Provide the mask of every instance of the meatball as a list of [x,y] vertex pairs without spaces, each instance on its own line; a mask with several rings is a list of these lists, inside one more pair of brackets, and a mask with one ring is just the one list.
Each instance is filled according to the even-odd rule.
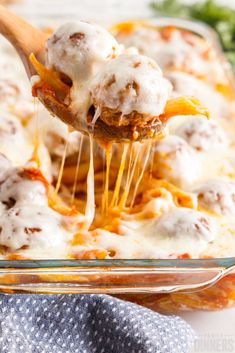
[[[0,244],[12,250],[16,250],[27,247],[31,248],[36,251],[52,249],[52,247],[56,255],[61,254],[61,248],[65,250],[66,240],[66,234],[61,225],[60,215],[47,207],[39,205],[19,205],[5,211],[0,217]],[[38,257],[39,252],[37,254]]]
[[226,136],[224,132],[214,121],[205,119],[204,117],[195,117],[191,116],[193,117],[188,117],[188,120],[181,125],[176,129],[175,134],[181,137],[186,140],[189,145],[198,151],[208,151],[214,149],[221,149],[227,145]]
[[0,153],[0,182],[1,184],[2,177],[6,171],[10,169],[12,167],[12,163],[10,161],[4,154]]
[[[156,28],[146,26],[139,24],[135,24],[131,31],[119,31],[116,36],[119,42],[123,44],[127,47],[136,47],[140,53],[156,60],[159,65],[163,70],[174,69],[183,69],[195,73],[206,74],[211,71],[212,61],[210,45],[199,37],[188,32],[178,30],[178,29],[170,27],[165,27],[160,31]],[[205,57],[204,52],[210,55],[210,61]]]
[[156,241],[159,242],[159,247],[169,250],[169,254],[176,254],[178,255],[188,253],[191,257],[198,256],[200,252],[204,250],[209,242],[213,241],[215,236],[216,228],[214,223],[210,217],[200,212],[186,208],[173,208],[156,219],[152,231],[152,236],[156,237]]
[[0,139],[1,143],[0,146],[0,153],[2,153],[14,163],[18,165],[26,163],[31,157],[32,151],[32,147],[29,141],[26,136],[25,132],[20,122],[15,116],[10,114],[6,112],[1,112],[0,115],[1,124],[0,127]]
[[104,62],[116,56],[119,50],[119,46],[115,39],[104,29],[96,24],[79,21],[65,24],[57,29],[53,35],[48,40],[46,45],[47,55],[47,63],[49,67],[53,67],[58,71],[65,74],[73,80],[78,81],[86,80],[91,77]]
[[108,125],[122,126],[127,125],[143,126],[154,118],[163,113],[166,102],[168,99],[171,87],[170,83],[164,78],[160,69],[153,60],[141,55],[129,55],[123,54],[114,59],[109,61],[103,68],[94,78],[91,85],[91,98],[96,108],[100,108],[101,119]]
[[219,180],[213,179],[215,180],[210,180],[195,190],[198,196],[198,201],[200,206],[206,209],[214,212],[221,215],[234,216],[235,214],[235,182],[227,180]]
[[177,96],[188,95],[193,96],[199,99],[199,101],[207,107],[209,111],[211,116],[217,118],[222,118],[220,117],[228,118],[230,115],[230,111],[229,106],[222,95],[217,92],[202,80],[199,79],[188,74],[182,72],[172,71],[165,76],[169,79],[173,86],[173,96]]
[[128,33],[126,32],[119,32],[116,36],[118,42],[123,44],[126,48],[132,47],[137,48],[137,49],[141,55],[145,55],[157,61],[158,61],[158,57],[154,54],[157,53],[159,49],[159,42],[161,41],[161,37],[159,32],[155,29],[142,26],[136,26],[133,30]]
[[169,181],[182,188],[186,188],[193,184],[200,176],[201,168],[198,157],[196,153],[192,147],[187,144],[187,142],[180,137],[173,135],[169,135],[157,143],[155,150],[155,160],[153,171],[156,177],[165,179]]
[[1,103],[4,102],[11,103],[9,104],[14,104],[15,102],[18,98],[20,94],[20,89],[16,83],[8,79],[9,80],[2,80],[4,79],[0,80],[0,99]]
[[11,168],[1,175],[0,182],[0,202],[8,209],[19,203],[32,204],[47,205],[48,201],[47,198],[47,194],[46,185],[42,181],[36,180],[32,180],[28,177],[27,172],[20,168]]

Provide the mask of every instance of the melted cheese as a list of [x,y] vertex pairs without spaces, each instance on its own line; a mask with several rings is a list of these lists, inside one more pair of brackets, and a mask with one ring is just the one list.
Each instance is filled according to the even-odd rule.
[[116,55],[119,51],[119,47],[115,39],[103,28],[96,24],[80,21],[65,24],[58,28],[48,41],[46,46],[47,52],[47,61],[49,66],[54,68],[58,71],[67,75],[74,81],[83,82],[90,78],[91,74],[94,74],[99,68],[102,65],[109,59]]
[[175,134],[181,137],[192,147],[197,151],[204,151],[206,152],[219,150],[219,151],[223,150],[227,147],[228,143],[228,139],[224,131],[220,128],[216,122],[212,120],[208,120],[203,117],[187,117],[187,120],[183,123],[176,129]]
[[71,204],[75,203],[74,202],[75,195],[77,183],[78,177],[79,168],[81,157],[83,142],[83,136],[81,136],[80,142],[78,155],[77,159],[77,163],[76,168],[74,182],[73,187],[71,200]]
[[14,164],[21,165],[25,163],[30,159],[33,148],[33,146],[30,142],[18,119],[14,116],[7,112],[1,112],[0,140],[1,141],[0,146],[0,152],[8,157]]
[[147,243],[149,248],[152,246],[156,253],[167,254],[167,257],[175,257],[181,254],[186,253],[193,257],[198,257],[201,252],[205,250],[210,242],[214,240],[217,230],[216,224],[211,218],[200,212],[184,208],[176,208],[171,206],[167,212],[167,208],[161,210],[166,211],[159,217],[154,217],[148,220],[132,221],[125,220],[121,222],[120,229],[124,237],[128,237],[131,236],[137,238],[141,244]]
[[219,179],[213,179],[207,181],[194,190],[198,196],[199,201],[199,205],[203,208],[214,212],[220,215],[233,216],[235,215],[235,181]]
[[145,157],[142,168],[141,172],[138,178],[135,186],[132,200],[131,205],[132,208],[135,201],[135,199],[139,186],[142,179],[147,165],[149,161],[150,154],[151,148],[151,141],[147,143],[147,148]]
[[[145,55],[155,60],[163,70],[178,69],[191,73],[196,76],[206,76],[206,80],[214,82],[217,81],[223,83],[224,79],[223,71],[217,59],[217,54],[211,44],[193,33],[181,31],[173,27],[167,27],[160,31],[156,28],[143,24],[135,24],[130,31],[121,30],[116,33],[117,40],[126,47],[136,47],[142,55]],[[119,29],[122,29],[121,24]]]
[[89,168],[87,176],[87,200],[85,212],[85,220],[86,218],[85,225],[85,230],[88,230],[93,221],[95,214],[95,200],[94,179],[94,171],[93,150],[93,139],[92,135],[89,135],[90,147],[90,155]]
[[211,117],[217,119],[224,118],[228,118],[231,113],[230,107],[223,96],[212,88],[205,82],[191,75],[181,72],[173,71],[169,73],[168,72],[167,77],[171,82],[174,88],[172,94],[175,98],[175,96],[189,95],[194,96],[200,100],[209,110]]
[[[79,22],[78,24],[68,25],[57,30],[47,44],[48,66],[53,67],[72,78],[73,82],[70,99],[75,110],[80,106],[84,116],[92,103],[98,108],[91,124],[93,128],[103,108],[113,109],[125,115],[135,110],[141,113],[158,115],[163,111],[165,103],[169,96],[194,95],[203,101],[212,113],[212,120],[207,120],[202,117],[174,117],[165,136],[154,144],[134,143],[130,147],[126,145],[122,148],[116,144],[106,151],[106,172],[102,170],[101,152],[93,144],[92,136],[82,138],[78,132],[70,132],[69,143],[64,151],[65,143],[68,139],[68,129],[61,121],[51,118],[42,107],[32,110],[33,103],[27,92],[27,87],[14,58],[10,59],[1,47],[0,95],[0,103],[2,123],[0,130],[0,149],[6,156],[0,154],[0,244],[3,248],[3,258],[18,256],[26,258],[105,258],[173,258],[185,255],[191,257],[211,257],[235,256],[234,192],[235,166],[234,120],[231,107],[223,93],[217,90],[210,76],[211,70],[198,57],[200,44],[188,50],[188,43],[176,36],[167,43],[157,31],[146,30],[144,34],[145,41],[138,42],[145,54],[147,50],[157,53],[160,65],[169,69],[172,59],[174,66],[181,66],[185,58],[191,58],[183,69],[208,73],[208,79],[203,80],[190,74],[171,70],[167,74],[174,88],[172,93],[168,82],[155,62],[139,54],[135,48],[123,50],[109,34],[95,25]],[[33,179],[27,178],[23,172],[26,166],[35,168],[36,176],[39,166],[50,181],[50,153],[54,170],[62,156],[62,163],[57,186],[58,194],[48,199],[47,182],[41,177]],[[65,160],[71,182],[60,187]],[[33,158],[35,123],[36,116],[37,147],[35,155],[40,159]],[[50,195],[54,192],[51,185]],[[148,46],[151,41],[155,46]]]
[[32,181],[28,179],[22,174],[23,170],[16,168],[10,168],[4,173],[1,178],[0,193],[0,202],[7,206],[5,208],[11,207],[12,204],[30,204],[47,205],[47,197],[46,192],[45,185],[38,181]]
[[112,144],[110,144],[105,151],[106,161],[105,181],[104,193],[103,204],[103,211],[106,213],[108,209],[109,203],[109,185],[110,167],[112,155]]
[[123,54],[114,59],[109,61],[97,74],[93,79],[91,85],[91,97],[97,107],[106,107],[120,112],[126,115],[134,111],[144,114],[159,115],[164,112],[163,111],[171,89],[170,83],[163,77],[160,69],[154,61],[146,57],[139,55],[131,55]]
[[181,187],[186,189],[194,183],[200,178],[202,171],[201,172],[202,166],[199,158],[195,151],[181,138],[175,135],[170,135],[165,138],[157,143],[155,149],[155,165],[153,169],[153,173],[158,177],[163,178]]
[[61,186],[61,184],[63,173],[66,157],[68,145],[69,145],[69,132],[68,130],[68,134],[66,142],[64,148],[64,152],[62,157],[61,164],[60,168],[57,182],[55,191],[57,194]]
[[13,251],[26,247],[35,251],[37,251],[37,256],[42,257],[44,250],[54,252],[54,257],[65,256],[68,243],[68,235],[62,227],[62,223],[59,215],[47,207],[33,204],[35,205],[19,205],[3,212],[0,218],[0,225],[2,230],[0,236],[0,243]]
[[118,54],[119,50],[119,46],[115,39],[104,29],[98,25],[80,21],[68,23],[58,28],[56,32],[51,36],[47,42],[47,65],[52,68],[54,68],[58,71],[67,75],[73,82],[73,86],[70,94],[72,102],[71,107],[81,118],[85,119],[88,110],[90,105],[90,96],[88,88],[89,81],[94,74],[109,60]]
[[118,202],[120,189],[122,180],[123,174],[125,167],[127,154],[128,148],[128,144],[124,144],[123,149],[120,165],[118,172],[118,173],[115,186],[112,200],[110,206],[110,208],[112,208],[117,205]]

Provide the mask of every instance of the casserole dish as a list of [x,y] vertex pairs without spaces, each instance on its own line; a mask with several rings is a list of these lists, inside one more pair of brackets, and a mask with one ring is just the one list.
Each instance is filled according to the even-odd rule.
[[179,310],[217,310],[233,306],[235,302],[235,258],[223,258],[225,259],[187,260],[71,260],[59,260],[23,261],[17,260],[0,262],[0,290],[5,293],[91,293],[95,294],[100,293],[112,294],[161,312],[175,312]]
[[[161,311],[174,311],[178,309],[217,309],[233,305],[235,300],[235,258],[219,259],[191,260],[182,259],[178,260],[50,260],[30,261],[26,260],[0,261],[0,289],[7,293],[23,292],[34,293],[105,293],[114,294]],[[233,89],[233,79],[228,66],[224,59],[218,43],[212,31],[206,27],[200,24],[170,19],[160,19],[149,22],[157,27],[173,25],[179,28],[183,28],[196,33],[210,41],[216,49],[225,74]]]

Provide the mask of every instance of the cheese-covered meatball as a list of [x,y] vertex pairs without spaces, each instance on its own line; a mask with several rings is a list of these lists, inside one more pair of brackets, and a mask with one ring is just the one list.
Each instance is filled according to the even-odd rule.
[[195,73],[206,74],[212,70],[211,65],[214,69],[214,56],[209,43],[198,36],[188,32],[179,30],[171,26],[162,28],[161,30],[148,26],[140,24],[134,24],[130,30],[117,31],[116,37],[120,43],[124,44],[127,47],[136,47],[139,51],[142,54],[150,57],[157,61],[162,69],[166,70],[174,68],[184,70]]
[[38,251],[37,256],[40,256],[42,250],[54,249],[53,250],[58,257],[62,250],[66,248],[66,232],[62,227],[61,216],[49,208],[44,206],[38,205],[19,205],[5,211],[0,217],[0,244],[5,246],[11,250],[16,250],[27,247],[31,248],[36,252]]
[[137,26],[132,30],[128,32],[124,31],[121,31],[115,35],[119,43],[123,44],[127,48],[137,48],[137,49],[141,55],[145,55],[152,58],[158,62],[157,54],[159,50],[159,44],[161,41],[161,35],[156,29],[142,26]]
[[7,156],[12,162],[18,165],[26,163],[31,157],[32,151],[32,147],[19,120],[14,116],[6,112],[2,111],[0,114],[0,118],[1,122],[0,127],[0,152]]
[[166,102],[168,99],[171,88],[170,83],[164,78],[160,69],[153,60],[141,55],[129,55],[123,54],[114,59],[109,61],[103,68],[94,78],[91,85],[91,98],[95,106],[100,108],[101,112],[101,119],[105,121],[108,125],[114,125],[118,126],[129,125],[143,126],[149,121],[163,113]]
[[18,85],[14,81],[7,79],[4,79],[0,80],[0,102],[3,103],[8,102],[6,103],[14,104],[20,94],[20,89]]
[[185,188],[191,185],[199,178],[201,166],[200,165],[197,154],[191,146],[189,146],[185,140],[178,136],[173,135],[169,135],[157,143],[155,149],[154,166],[153,171],[156,177],[165,179],[173,183],[178,186]]
[[154,236],[159,243],[160,248],[168,249],[174,254],[180,255],[181,254],[188,253],[192,257],[199,255],[200,251],[204,250],[209,242],[213,241],[214,237],[215,237],[216,227],[211,218],[201,212],[186,208],[173,208],[155,220],[154,231],[151,236]]
[[6,172],[1,175],[0,180],[0,202],[8,209],[12,207],[16,204],[34,204],[47,205],[48,202],[47,197],[47,182],[40,173],[40,171],[34,170],[30,170],[18,168],[8,168]]
[[73,80],[82,80],[87,79],[96,72],[98,68],[108,60],[116,56],[119,50],[119,46],[114,37],[101,27],[95,24],[81,21],[64,24],[58,28],[46,43],[47,55],[47,64],[51,67],[55,68],[58,71],[67,75]]
[[0,183],[2,179],[2,177],[6,171],[10,169],[12,167],[12,163],[11,162],[4,154],[0,153]]
[[[185,64],[186,59],[189,55],[192,59],[193,54],[195,55],[196,53],[192,53],[192,48],[183,38],[178,30],[168,31],[168,36],[161,35],[161,34],[161,32],[154,28],[148,27],[146,26],[136,25],[133,29],[127,32],[125,31],[121,31],[117,34],[117,38],[119,42],[125,45],[125,47],[136,47],[142,55],[145,55],[152,58],[158,62],[160,66],[164,69],[174,66],[178,67],[182,67],[183,62]],[[162,33],[162,34],[166,34],[166,30]]]
[[165,75],[169,79],[173,86],[173,96],[181,96],[188,95],[193,96],[199,99],[199,101],[207,107],[209,111],[211,116],[217,119],[222,117],[227,118],[230,116],[230,111],[228,103],[225,101],[224,97],[202,80],[199,79],[189,74],[183,73],[184,72],[171,71]]
[[227,180],[221,180],[213,179],[215,180],[210,180],[195,190],[198,196],[199,205],[206,209],[214,212],[221,215],[234,216],[235,214],[235,182]]
[[181,137],[186,140],[188,144],[198,151],[209,151],[213,149],[219,149],[223,148],[227,145],[227,141],[226,136],[223,130],[217,125],[215,121],[211,120],[208,120],[203,117],[195,117],[191,116],[193,117],[188,117],[188,120],[186,121],[176,129],[175,134]]

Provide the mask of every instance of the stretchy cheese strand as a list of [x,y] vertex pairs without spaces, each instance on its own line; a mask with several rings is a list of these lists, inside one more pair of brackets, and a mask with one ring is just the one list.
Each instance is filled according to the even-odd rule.
[[121,184],[123,174],[125,167],[126,159],[128,148],[128,144],[124,144],[123,149],[120,165],[116,181],[116,183],[112,199],[110,206],[110,208],[112,208],[116,205],[118,201]]
[[106,150],[105,149],[106,162],[105,179],[105,183],[103,200],[103,204],[102,209],[103,209],[103,213],[106,213],[108,209],[109,199],[109,183],[110,167],[112,155],[112,144],[109,144]]
[[78,177],[79,168],[81,157],[82,148],[83,144],[83,136],[82,134],[79,142],[79,149],[77,161],[76,167],[75,174],[74,182],[72,191],[71,204],[75,203],[74,202],[75,195],[77,183]]
[[143,166],[141,172],[137,181],[135,187],[133,195],[133,198],[131,204],[131,208],[133,207],[135,200],[139,185],[141,181],[145,171],[149,158],[152,144],[151,145],[151,141],[148,141],[147,146],[147,151]]
[[68,130],[66,142],[64,149],[60,168],[57,182],[55,192],[57,194],[60,188],[63,174],[64,166],[66,158],[67,151],[69,143],[69,138],[70,134],[69,130]]
[[94,183],[94,170],[93,149],[93,137],[90,133],[89,135],[90,149],[90,157],[89,168],[87,178],[87,199],[85,213],[85,220],[86,218],[85,227],[84,231],[88,230],[93,221],[95,214],[95,204]]

